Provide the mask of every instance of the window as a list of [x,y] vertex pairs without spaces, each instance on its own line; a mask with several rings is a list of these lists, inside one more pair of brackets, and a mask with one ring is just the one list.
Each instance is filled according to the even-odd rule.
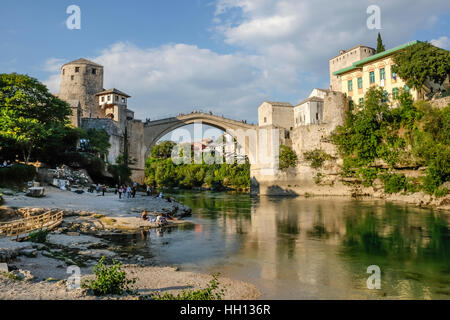
[[119,96],[117,94],[115,97],[115,101],[119,101]]
[[383,90],[383,96],[381,100],[383,102],[387,102],[388,100],[388,92],[385,90]]
[[75,73],[79,73],[80,69],[80,67],[75,67]]
[[362,77],[359,77],[357,81],[358,81],[358,89],[362,89],[363,87],[363,81]]
[[109,94],[107,97],[108,102],[109,101],[111,100],[111,96]]
[[264,117],[264,123],[268,122],[267,121],[267,119],[268,118]]
[[320,114],[316,113],[316,120],[319,120],[319,115]]
[[362,106],[364,102],[364,98],[359,98],[359,106]]
[[62,74],[65,75],[65,69],[63,69]]
[[121,100],[122,100],[122,103],[125,103],[125,98],[123,96]]
[[352,91],[352,80],[348,80],[348,91]]
[[381,68],[383,69],[380,69],[380,80],[385,80],[385,68]]
[[71,78],[72,82],[74,80],[74,76],[72,74]]
[[92,70],[92,74],[96,75],[94,74],[96,74],[96,69],[94,67]]
[[374,71],[371,71],[369,75],[370,82],[371,84],[375,82],[375,75]]
[[398,88],[393,88],[392,95],[394,99],[397,99],[398,95]]

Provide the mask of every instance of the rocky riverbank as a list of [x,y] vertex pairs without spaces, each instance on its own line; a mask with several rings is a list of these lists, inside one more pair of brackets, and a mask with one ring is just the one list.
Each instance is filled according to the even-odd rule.
[[[107,297],[115,299],[135,299],[156,291],[176,293],[188,288],[197,289],[205,287],[211,279],[210,275],[181,271],[176,267],[161,267],[152,265],[150,253],[146,256],[123,248],[110,240],[114,236],[131,234],[146,237],[149,230],[163,231],[168,228],[180,227],[191,224],[186,218],[192,213],[190,208],[170,199],[149,197],[144,194],[137,194],[136,198],[128,199],[120,199],[114,193],[98,194],[85,193],[79,194],[46,186],[46,196],[42,198],[29,198],[24,193],[8,190],[4,192],[5,204],[0,210],[0,223],[40,214],[47,211],[64,211],[64,219],[63,223],[48,234],[45,243],[17,242],[0,237],[0,262],[3,270],[0,270],[0,299],[98,299],[85,290],[67,290],[68,266],[76,266],[80,268],[82,279],[92,277],[93,267],[103,255],[109,261],[120,261],[129,276],[137,278],[136,287],[140,296],[128,295],[121,297]],[[221,286],[226,289],[225,299],[256,299],[261,293],[251,284],[220,277]],[[179,219],[164,226],[153,224],[140,219],[141,212],[145,209],[151,215],[167,213]]]

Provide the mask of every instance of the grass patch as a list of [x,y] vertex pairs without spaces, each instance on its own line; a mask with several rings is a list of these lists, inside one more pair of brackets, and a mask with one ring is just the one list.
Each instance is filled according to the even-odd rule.
[[95,266],[93,270],[95,275],[95,280],[87,280],[83,282],[82,287],[93,291],[94,295],[98,296],[111,295],[123,295],[124,293],[133,294],[137,293],[130,287],[136,282],[136,278],[128,279],[126,275],[126,272],[121,269],[121,263],[114,260],[111,266],[105,265],[105,257],[103,256]]
[[219,284],[218,278],[220,274],[219,273],[211,275],[213,276],[206,288],[201,289],[197,290],[184,290],[180,293],[176,295],[168,293],[161,294],[157,293],[147,297],[148,299],[157,300],[222,300],[225,293],[225,289],[219,289],[220,282]]
[[22,278],[18,276],[13,273],[9,272],[0,272],[0,276],[4,277],[11,280],[17,281],[21,281],[22,279]]

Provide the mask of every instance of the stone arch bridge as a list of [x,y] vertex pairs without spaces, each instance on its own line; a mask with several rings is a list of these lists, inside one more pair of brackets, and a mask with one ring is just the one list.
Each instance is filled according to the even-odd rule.
[[146,122],[144,125],[144,142],[148,152],[163,136],[172,131],[189,124],[200,123],[208,125],[224,131],[234,131],[241,130],[245,131],[250,129],[253,130],[257,130],[257,126],[215,115],[206,113],[199,112],[195,113],[185,114],[174,117],[151,121]]
[[[143,131],[136,138],[136,133],[130,132],[131,136],[135,137],[134,141],[130,141],[130,147],[136,151],[133,156],[135,160],[135,165],[130,166],[133,172],[132,178],[136,181],[143,182],[144,178],[145,165],[145,161],[154,145],[164,136],[168,133],[181,127],[191,124],[199,123],[214,127],[228,133],[236,139],[238,143],[243,147],[242,151],[250,160],[252,170],[256,169],[260,169],[262,161],[261,162],[260,145],[266,146],[271,145],[270,141],[278,143],[278,134],[269,133],[269,136],[260,135],[261,128],[256,125],[246,123],[242,121],[238,121],[215,115],[209,113],[197,112],[193,112],[189,114],[183,114],[173,117],[150,121],[143,123]],[[273,167],[274,161],[270,160],[268,164],[264,164],[264,167]],[[272,150],[268,150],[267,154],[273,154]]]

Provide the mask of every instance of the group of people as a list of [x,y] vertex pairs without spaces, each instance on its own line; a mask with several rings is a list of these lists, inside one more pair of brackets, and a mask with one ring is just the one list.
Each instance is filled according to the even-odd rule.
[[179,219],[177,218],[176,218],[167,213],[161,213],[156,216],[149,216],[147,210],[144,210],[141,215],[142,220],[151,222],[152,223],[156,223],[160,225],[165,225],[168,223],[168,219],[169,220],[175,221]]
[[135,198],[137,189],[137,183],[135,182],[130,186],[131,185],[126,185],[116,186],[117,193],[119,194],[119,199],[123,198],[122,197],[122,193],[127,199],[131,198]]

